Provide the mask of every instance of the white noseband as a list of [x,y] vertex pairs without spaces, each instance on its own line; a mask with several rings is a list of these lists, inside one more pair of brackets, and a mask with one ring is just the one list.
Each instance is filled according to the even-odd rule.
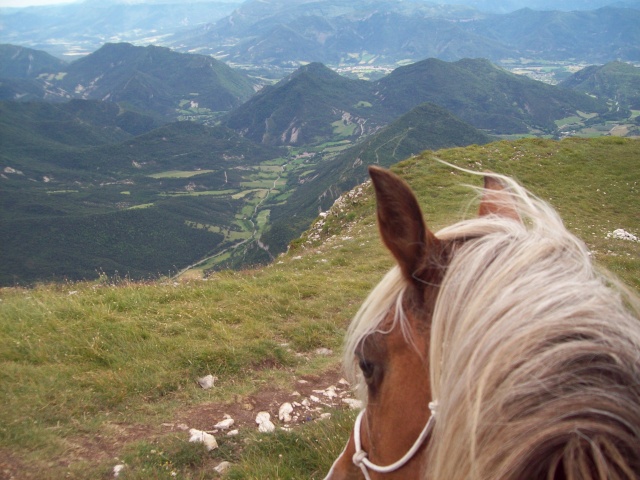
[[361,442],[361,422],[366,409],[363,409],[357,416],[354,427],[354,433],[355,453],[352,459],[353,463],[361,469],[366,480],[371,480],[368,470],[372,470],[379,473],[387,473],[395,471],[403,467],[417,452],[431,431],[435,417],[437,406],[437,401],[429,402],[429,407],[431,414],[425,426],[412,446],[401,459],[388,466],[380,466],[373,463],[367,458],[367,453],[362,449]]

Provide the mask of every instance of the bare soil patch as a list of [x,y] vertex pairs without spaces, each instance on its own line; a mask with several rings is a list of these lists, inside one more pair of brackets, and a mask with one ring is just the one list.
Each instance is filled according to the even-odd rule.
[[[71,478],[84,478],[79,474],[69,473],[74,463],[86,463],[95,465],[111,462],[115,465],[127,446],[139,441],[156,442],[169,435],[184,437],[186,443],[189,439],[188,429],[193,428],[214,434],[218,441],[223,442],[229,430],[257,431],[256,416],[259,412],[268,412],[276,428],[290,429],[305,423],[320,419],[333,408],[349,408],[349,404],[343,401],[354,398],[349,385],[343,380],[341,370],[335,368],[318,375],[305,375],[296,379],[292,389],[269,387],[263,388],[253,395],[236,397],[235,401],[228,403],[203,403],[177,413],[173,421],[156,425],[115,423],[105,423],[100,434],[87,433],[64,439],[67,448],[64,454],[49,464],[29,463],[7,449],[0,449],[0,480],[23,480],[54,478],[59,475]],[[285,422],[278,420],[279,407],[288,402],[292,405],[291,421]],[[224,431],[213,428],[226,414],[235,420],[233,426]],[[208,468],[213,468],[217,462],[212,459],[206,463]],[[48,472],[43,472],[44,467]]]

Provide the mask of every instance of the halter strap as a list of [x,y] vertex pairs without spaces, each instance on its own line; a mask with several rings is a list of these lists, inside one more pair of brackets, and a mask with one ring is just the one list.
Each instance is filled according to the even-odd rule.
[[403,467],[416,453],[431,431],[435,417],[437,406],[437,401],[429,402],[429,407],[431,414],[425,426],[412,446],[405,454],[402,458],[392,464],[385,466],[376,465],[367,458],[367,452],[362,449],[361,440],[361,423],[366,409],[363,409],[357,416],[354,426],[354,436],[355,452],[352,458],[353,463],[361,469],[366,480],[371,480],[368,470],[369,469],[379,473],[387,473],[395,471]]

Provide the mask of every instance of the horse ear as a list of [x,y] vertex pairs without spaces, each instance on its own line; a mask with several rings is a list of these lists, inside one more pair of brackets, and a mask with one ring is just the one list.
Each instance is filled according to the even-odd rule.
[[370,165],[369,172],[375,190],[377,202],[377,216],[380,233],[384,243],[394,256],[406,279],[413,280],[425,264],[425,256],[433,252],[441,252],[439,247],[440,241],[426,227],[420,207],[412,191],[405,181],[388,170]]
[[479,212],[479,216],[496,215],[505,218],[509,218],[521,222],[521,219],[511,195],[507,192],[507,188],[504,183],[495,177],[488,175],[484,177],[484,192],[480,203]]

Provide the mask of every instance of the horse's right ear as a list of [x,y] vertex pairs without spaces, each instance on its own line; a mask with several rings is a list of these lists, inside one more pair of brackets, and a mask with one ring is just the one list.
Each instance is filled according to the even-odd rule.
[[420,207],[412,191],[405,181],[388,170],[370,165],[369,171],[376,194],[378,223],[381,236],[384,243],[394,256],[405,277],[410,280],[415,280],[425,264],[426,256],[433,252],[441,252],[440,242],[426,227]]
[[512,197],[504,183],[494,176],[486,175],[484,178],[484,186],[483,195],[480,203],[479,212],[479,216],[496,215],[505,218],[509,218],[520,222],[522,221],[517,209],[516,205]]

